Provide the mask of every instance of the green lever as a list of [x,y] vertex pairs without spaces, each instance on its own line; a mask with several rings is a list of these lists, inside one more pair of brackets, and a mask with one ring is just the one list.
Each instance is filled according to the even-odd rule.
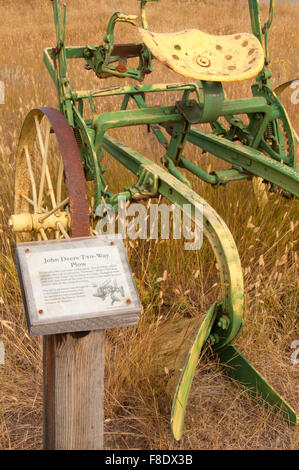
[[110,53],[112,49],[114,42],[114,32],[115,26],[117,22],[125,22],[133,25],[136,26],[135,20],[137,19],[137,15],[129,15],[125,13],[121,12],[117,12],[112,15],[112,16],[109,21],[106,34],[104,36],[104,42],[108,45],[109,51]]
[[156,2],[160,0],[140,0],[141,4],[141,16],[143,28],[148,30],[150,29],[147,22],[145,10],[145,7],[148,2]]

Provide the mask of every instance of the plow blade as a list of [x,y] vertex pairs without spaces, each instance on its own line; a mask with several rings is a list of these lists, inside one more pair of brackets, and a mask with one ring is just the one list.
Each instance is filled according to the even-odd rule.
[[196,368],[200,354],[209,336],[216,318],[217,310],[217,303],[214,303],[207,313],[203,321],[195,338],[186,360],[174,397],[173,402],[171,416],[171,427],[173,435],[176,440],[180,440],[182,436],[184,423],[185,413],[189,395]]
[[280,412],[288,423],[295,425],[299,423],[299,417],[294,410],[277,392],[267,381],[235,347],[230,345],[217,352],[221,362],[225,369],[225,372],[231,377],[237,380],[240,384],[246,388],[251,395],[262,400],[267,405],[273,407],[274,412]]
[[280,85],[274,89],[274,91],[278,96],[287,88],[295,82],[299,82],[299,78],[297,78],[288,81]]

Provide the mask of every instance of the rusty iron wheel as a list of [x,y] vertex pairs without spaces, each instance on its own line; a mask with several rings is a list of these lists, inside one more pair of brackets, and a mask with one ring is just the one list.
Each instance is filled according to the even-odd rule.
[[57,110],[50,108],[38,108],[33,110],[27,115],[22,128],[17,151],[16,162],[14,214],[10,220],[10,224],[17,235],[17,241],[61,239],[86,236],[90,236],[89,207],[85,180],[80,152],[72,129],[63,115]]

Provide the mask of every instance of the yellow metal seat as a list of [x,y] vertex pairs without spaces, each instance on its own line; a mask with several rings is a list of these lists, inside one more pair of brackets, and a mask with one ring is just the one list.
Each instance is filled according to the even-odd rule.
[[254,35],[247,33],[218,36],[211,35],[195,29],[186,30],[175,33],[154,33],[145,29],[139,28],[142,39],[155,57],[157,59],[181,75],[197,80],[218,81],[239,81],[249,79],[255,77],[262,70],[264,63],[264,51],[259,41]]

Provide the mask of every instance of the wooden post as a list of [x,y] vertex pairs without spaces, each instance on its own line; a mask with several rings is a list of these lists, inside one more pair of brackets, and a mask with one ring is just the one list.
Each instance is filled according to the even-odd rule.
[[104,352],[105,330],[99,330],[86,333],[76,333],[44,336],[44,449],[49,450],[99,450],[103,449],[104,392]]

